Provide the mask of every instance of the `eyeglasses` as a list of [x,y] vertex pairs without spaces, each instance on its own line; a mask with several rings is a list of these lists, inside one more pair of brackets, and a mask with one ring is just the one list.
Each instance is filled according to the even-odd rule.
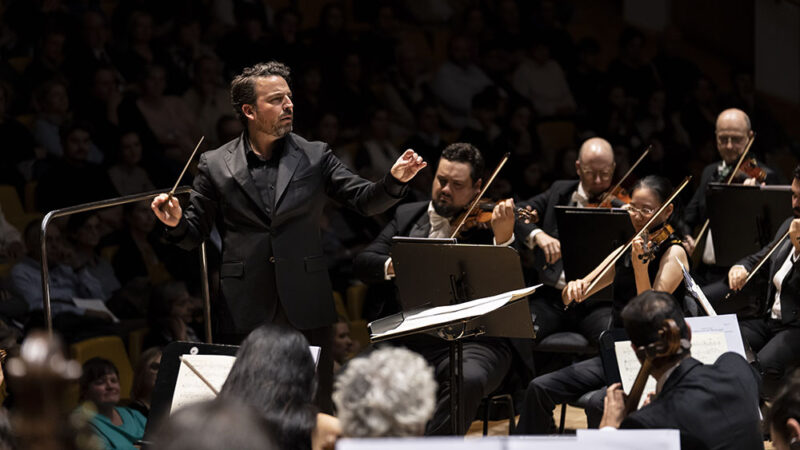
[[642,208],[640,209],[630,204],[628,204],[627,209],[630,214],[634,214],[644,216],[649,216],[655,213],[656,211],[655,209],[649,208]]
[[717,144],[722,145],[729,143],[733,145],[741,145],[747,140],[747,136],[729,136],[731,135],[726,136],[716,135]]
[[593,179],[599,176],[603,180],[607,180],[611,179],[614,173],[613,170],[594,171],[584,170],[586,169],[581,169],[582,174],[589,177]]

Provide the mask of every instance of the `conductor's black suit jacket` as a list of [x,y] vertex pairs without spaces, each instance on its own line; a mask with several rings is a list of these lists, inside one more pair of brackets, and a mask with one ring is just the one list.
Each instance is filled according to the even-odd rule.
[[220,333],[244,334],[274,317],[280,302],[290,323],[298,329],[310,329],[330,325],[336,320],[331,287],[320,237],[320,219],[328,196],[366,215],[382,212],[402,197],[406,188],[390,175],[376,183],[360,178],[344,166],[325,143],[308,141],[292,133],[283,138],[284,147],[279,162],[273,205],[268,208],[253,181],[247,164],[245,146],[248,141],[244,133],[240,137],[214,150],[201,155],[190,201],[177,227],[169,232],[171,239],[186,249],[199,245],[208,235],[215,223],[222,238],[222,263],[220,271],[221,303],[216,311]]
[[759,378],[755,371],[740,355],[731,352],[721,355],[713,365],[704,365],[691,357],[683,360],[669,376],[656,399],[624,419],[620,428],[633,429],[680,429],[681,449],[687,450],[698,449],[740,450],[763,449],[763,445],[758,406]]

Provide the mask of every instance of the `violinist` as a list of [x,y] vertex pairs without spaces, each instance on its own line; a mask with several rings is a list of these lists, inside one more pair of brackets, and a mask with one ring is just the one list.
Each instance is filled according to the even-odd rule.
[[627,429],[676,429],[680,431],[681,449],[763,449],[758,406],[758,376],[741,355],[731,352],[721,355],[714,364],[706,365],[691,357],[691,330],[674,298],[665,292],[648,291],[631,300],[622,311],[624,326],[639,359],[643,363],[646,348],[660,348],[665,344],[663,335],[659,333],[665,321],[670,319],[677,327],[675,339],[680,339],[677,352],[652,357],[650,374],[657,380],[656,392],[649,402],[639,410],[625,416],[625,397],[618,382],[607,389],[603,419],[600,426]]
[[[721,157],[721,161],[707,165],[703,170],[698,187],[686,208],[683,219],[689,229],[684,231],[684,239],[688,252],[692,253],[696,244],[691,233],[700,227],[707,218],[706,194],[709,182],[725,182],[747,146],[749,139],[754,137],[749,116],[741,110],[732,108],[721,112],[717,118],[715,133],[717,148]],[[732,182],[748,185],[763,184],[775,184],[779,181],[776,173],[755,160],[748,154],[745,158],[747,164],[738,170]],[[702,251],[702,262],[711,267],[716,263],[713,251],[712,238],[709,231],[705,247],[696,251]],[[727,267],[720,270],[704,270],[697,280],[702,284],[724,277]]]
[[[432,201],[399,205],[393,219],[373,242],[357,255],[354,262],[354,273],[365,283],[372,284],[369,295],[381,297],[368,299],[365,314],[368,320],[389,315],[400,310],[394,295],[393,283],[385,282],[395,277],[390,252],[393,236],[428,237],[450,237],[454,220],[480,192],[483,183],[484,159],[477,148],[467,143],[454,143],[444,149],[437,167],[432,187]],[[463,348],[464,380],[462,396],[467,430],[478,409],[481,399],[499,387],[510,368],[512,360],[512,347],[508,339],[480,338],[466,339]],[[446,434],[452,429],[449,406],[449,357],[448,346],[444,341],[432,337],[418,335],[393,341],[421,354],[435,369],[438,384],[437,405],[432,419],[428,424],[425,434]],[[515,216],[513,200],[500,201],[493,209],[489,229],[483,229],[476,226],[461,233],[459,242],[479,244],[512,245],[514,241]]]
[[[606,327],[610,316],[610,308],[606,302],[589,302],[565,312],[559,294],[565,283],[555,211],[555,206],[573,206],[586,207],[593,203],[598,203],[603,195],[611,186],[615,169],[614,152],[609,142],[599,137],[587,139],[582,145],[575,163],[578,180],[556,180],[548,190],[533,197],[525,203],[539,214],[538,225],[528,225],[533,230],[526,234],[525,245],[534,252],[533,263],[540,282],[546,284],[536,294],[530,305],[535,324],[537,342],[554,332],[570,330],[579,332],[591,341],[595,341]],[[622,206],[614,198],[613,206]]]
[[[568,310],[579,306],[602,288],[612,284],[614,293],[612,327],[622,327],[620,313],[627,302],[633,297],[649,290],[658,290],[673,294],[674,298],[682,300],[685,294],[681,269],[676,259],[688,267],[688,258],[680,238],[671,231],[670,219],[674,209],[674,204],[668,204],[652,222],[647,235],[653,239],[634,239],[631,249],[623,254],[604,276],[600,276],[603,267],[615,257],[619,249],[613,251],[610,256],[585,278],[569,282],[562,290],[562,305],[571,305]],[[525,434],[546,434],[552,432],[552,414],[556,404],[577,401],[582,395],[600,389],[607,384],[601,361],[598,356],[532,379],[527,389],[524,406],[520,417],[519,432]],[[634,228],[638,234],[670,196],[672,191],[669,181],[662,177],[652,175],[641,179],[633,187],[628,211]],[[585,409],[590,428],[598,425],[602,408],[602,397],[594,395]],[[596,285],[590,290],[586,289],[592,284]]]
[[[754,267],[765,257],[768,251],[777,245],[776,249],[761,269],[768,277],[769,282],[765,302],[761,292],[758,300],[763,306],[758,317],[742,320],[740,326],[743,335],[757,355],[763,379],[762,394],[766,397],[772,397],[788,370],[800,363],[800,313],[800,273],[797,262],[800,251],[800,165],[794,169],[792,185],[792,208],[793,216],[787,219],[779,228],[774,239],[768,246],[755,254],[744,258],[731,268],[728,274],[728,286],[734,290],[739,290]],[[788,231],[788,239],[782,238]]]

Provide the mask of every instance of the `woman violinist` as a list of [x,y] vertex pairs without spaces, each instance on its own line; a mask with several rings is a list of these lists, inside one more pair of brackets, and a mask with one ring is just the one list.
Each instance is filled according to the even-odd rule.
[[[674,210],[674,204],[669,204],[652,223],[644,235],[633,240],[630,250],[617,259],[616,263],[602,274],[603,268],[616,256],[620,249],[615,250],[594,270],[584,278],[569,282],[562,291],[562,299],[566,305],[574,302],[581,302],[612,283],[614,287],[614,299],[613,308],[614,326],[622,326],[618,316],[628,300],[650,289],[672,293],[675,298],[682,299],[684,292],[682,272],[679,262],[689,268],[688,257],[680,239],[668,223]],[[651,175],[640,180],[634,185],[631,195],[631,201],[627,208],[633,225],[637,233],[650,221],[670,195],[672,190],[669,182],[662,177]],[[594,283],[596,277],[601,277]]]

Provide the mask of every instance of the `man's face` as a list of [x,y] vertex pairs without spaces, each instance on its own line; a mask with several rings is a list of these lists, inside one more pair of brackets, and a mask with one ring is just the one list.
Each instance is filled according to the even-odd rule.
[[63,150],[64,158],[71,161],[86,161],[90,152],[91,140],[90,135],[87,131],[80,129],[75,129],[65,139]]
[[723,160],[728,164],[732,164],[736,162],[744,150],[747,144],[750,132],[744,119],[739,117],[724,116],[718,120],[716,130],[716,136],[717,148]]
[[246,104],[241,108],[256,130],[279,138],[283,137],[292,130],[293,110],[292,93],[285,79],[278,76],[258,77],[255,82],[256,103],[252,105]]
[[800,218],[800,179],[794,178],[791,185],[792,199],[792,204],[793,214],[795,218]]
[[613,160],[609,162],[608,160],[601,158],[586,158],[576,160],[576,168],[581,184],[589,197],[592,199],[598,196],[604,192],[610,187],[614,172],[615,166]]
[[467,206],[480,191],[481,180],[473,181],[471,175],[471,167],[469,163],[452,161],[441,157],[435,176],[432,188],[432,199],[434,210],[443,217],[453,217]]

